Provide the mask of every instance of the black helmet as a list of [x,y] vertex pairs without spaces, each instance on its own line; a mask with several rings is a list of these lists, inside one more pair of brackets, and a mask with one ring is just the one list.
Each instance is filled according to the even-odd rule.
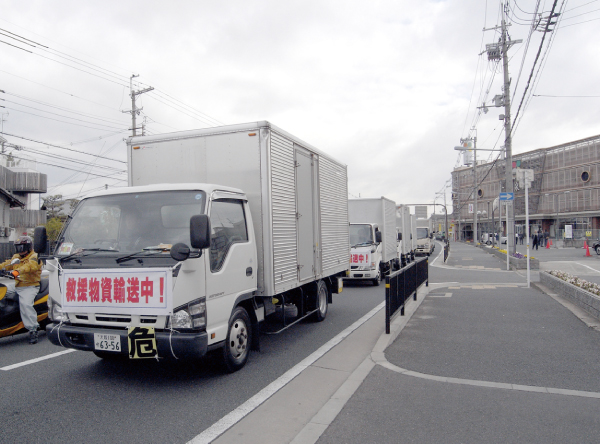
[[33,239],[29,236],[21,236],[14,242],[15,248],[17,253],[21,254],[30,252],[32,249]]

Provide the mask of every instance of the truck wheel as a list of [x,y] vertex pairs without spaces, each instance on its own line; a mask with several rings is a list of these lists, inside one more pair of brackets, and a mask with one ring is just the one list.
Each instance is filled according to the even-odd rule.
[[315,320],[318,322],[322,322],[326,318],[328,310],[328,298],[329,292],[326,284],[321,279],[317,283],[317,288],[315,301],[317,310],[315,313]]
[[381,273],[379,273],[376,278],[372,280],[373,285],[375,286],[379,286],[381,281]]
[[596,246],[595,249],[597,255],[600,255],[600,245],[598,246]]
[[248,314],[242,306],[236,307],[231,316],[225,345],[223,349],[223,363],[227,372],[231,373],[240,369],[246,364],[249,354],[249,350],[251,342],[251,322]]

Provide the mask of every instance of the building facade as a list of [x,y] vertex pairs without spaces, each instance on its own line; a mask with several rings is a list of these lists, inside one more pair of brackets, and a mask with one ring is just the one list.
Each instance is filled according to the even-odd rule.
[[[547,232],[551,238],[562,241],[583,244],[584,239],[598,239],[600,230],[600,135],[548,148],[544,148],[512,156],[514,177],[516,168],[533,169],[534,179],[528,191],[530,233]],[[500,193],[506,190],[505,169],[507,164],[503,158],[494,162],[476,165],[477,178],[473,177],[473,166],[457,167],[452,173],[453,222],[457,225],[457,239],[466,240],[473,239],[474,195],[477,191],[478,239],[484,233],[506,233],[505,220],[499,221],[500,211],[505,218],[503,209],[494,204]],[[514,178],[515,233],[525,233],[525,191]]]

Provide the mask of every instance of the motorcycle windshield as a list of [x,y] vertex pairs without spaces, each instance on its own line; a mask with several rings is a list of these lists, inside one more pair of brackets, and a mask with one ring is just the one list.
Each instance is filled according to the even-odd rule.
[[206,197],[205,192],[194,190],[174,190],[99,196],[82,200],[76,208],[55,250],[57,257],[66,256],[82,250],[99,250],[117,253],[121,255],[153,248],[168,251],[172,245],[180,242],[190,245],[190,217],[205,213]]

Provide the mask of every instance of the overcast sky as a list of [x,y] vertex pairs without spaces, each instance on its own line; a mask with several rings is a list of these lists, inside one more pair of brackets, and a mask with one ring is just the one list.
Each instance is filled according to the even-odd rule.
[[[102,186],[126,186],[126,146],[124,140],[130,133],[131,116],[121,111],[131,109],[129,77],[135,73],[134,91],[152,86],[156,90],[139,96],[137,105],[144,108],[137,123],[145,117],[149,134],[266,120],[348,164],[350,197],[388,197],[399,203],[431,203],[449,179],[459,153],[453,149],[464,137],[477,135],[478,149],[503,146],[502,109],[492,107],[478,118],[476,107],[502,93],[502,66],[487,60],[484,44],[498,42],[499,32],[481,30],[500,25],[500,2],[496,0],[296,1],[118,1],[87,2],[62,0],[21,2],[0,0],[0,77],[2,130],[9,143],[24,147],[16,152],[9,144],[8,153],[37,160],[37,169],[48,175],[49,193],[78,198]],[[524,40],[509,50],[513,118],[516,113],[533,68],[528,97],[521,109],[513,140],[513,153],[552,146],[600,134],[600,1],[581,0],[557,1],[556,11],[563,11],[553,33],[547,33],[535,70],[533,66],[544,32],[534,31],[529,41],[532,14],[537,9],[546,18],[555,0],[513,0],[509,2],[510,38]],[[30,40],[24,43],[9,37],[17,35]],[[84,163],[70,163],[65,157]]]

